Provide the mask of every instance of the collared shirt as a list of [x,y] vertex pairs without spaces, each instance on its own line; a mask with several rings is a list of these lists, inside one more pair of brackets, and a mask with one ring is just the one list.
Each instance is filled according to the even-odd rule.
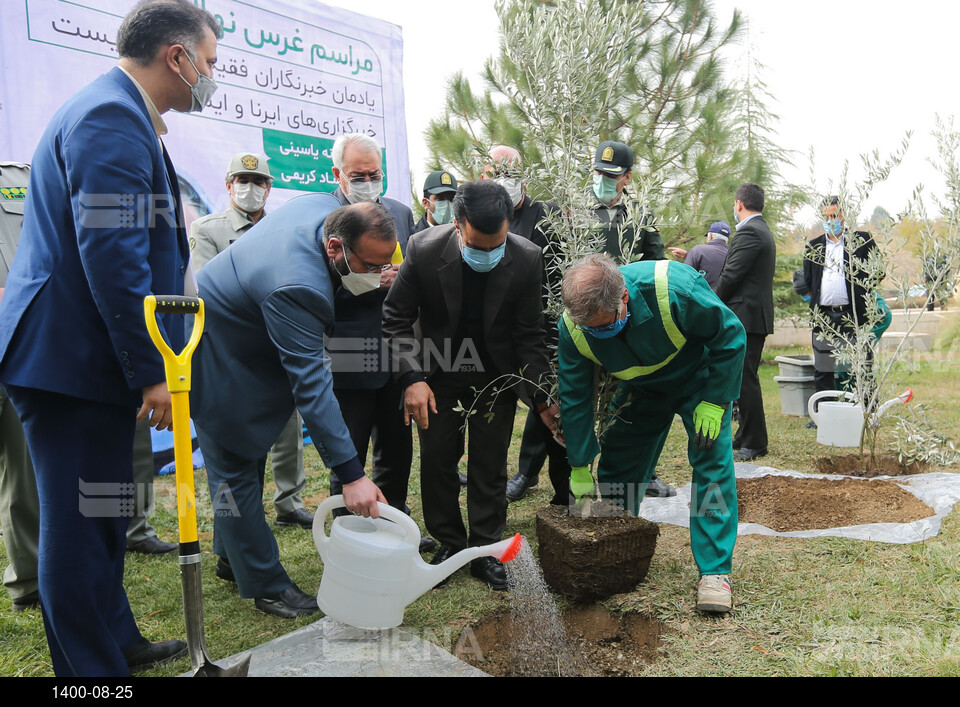
[[153,126],[158,138],[167,133],[168,131],[162,117],[151,98],[140,84],[129,71],[120,66],[120,70],[132,81],[143,99]]
[[844,306],[850,304],[844,268],[844,236],[842,235],[835,241],[826,235],[825,252],[825,257],[820,289],[819,304],[825,306]]
[[754,217],[762,215],[762,214],[758,212],[750,215],[744,218],[736,224],[736,230],[738,230],[745,224]]

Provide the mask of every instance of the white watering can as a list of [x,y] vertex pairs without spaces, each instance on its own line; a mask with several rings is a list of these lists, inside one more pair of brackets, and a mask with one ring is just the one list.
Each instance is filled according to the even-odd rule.
[[514,559],[519,552],[522,538],[519,533],[512,538],[488,546],[466,548],[438,565],[426,564],[419,555],[420,532],[416,523],[404,513],[382,503],[378,504],[381,517],[374,519],[351,515],[334,518],[329,536],[324,531],[324,521],[331,511],[345,506],[342,494],[325,499],[317,509],[313,526],[314,540],[324,565],[317,601],[321,610],[338,621],[362,629],[388,629],[402,624],[405,607],[468,562],[483,556],[494,556],[504,563]]
[[[853,393],[846,391],[821,391],[811,396],[808,402],[808,413],[817,426],[817,442],[823,445],[841,447],[859,447],[865,419],[863,408]],[[883,403],[869,419],[871,426],[877,426],[881,415],[894,403],[907,403],[913,396],[912,389]]]

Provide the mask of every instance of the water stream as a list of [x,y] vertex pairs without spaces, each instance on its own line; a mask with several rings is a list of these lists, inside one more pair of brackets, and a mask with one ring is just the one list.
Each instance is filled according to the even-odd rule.
[[581,656],[571,649],[557,604],[546,584],[538,561],[524,537],[518,557],[505,565],[510,588],[511,610],[513,676],[578,676],[586,674],[586,666]]

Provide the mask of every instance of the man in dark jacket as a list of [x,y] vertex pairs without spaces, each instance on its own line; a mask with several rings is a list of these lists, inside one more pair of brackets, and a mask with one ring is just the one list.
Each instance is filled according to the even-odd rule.
[[755,184],[745,183],[738,188],[735,196],[734,215],[737,222],[737,231],[732,240],[720,280],[715,290],[720,299],[738,316],[746,331],[747,343],[739,402],[740,422],[733,443],[736,461],[749,461],[767,454],[768,441],[758,369],[766,336],[773,333],[774,310],[772,288],[776,256],[775,242],[763,217],[764,195],[762,188]]
[[[540,248],[544,262],[544,275],[543,306],[546,311],[548,278],[558,290],[560,283],[560,273],[557,265],[548,215],[559,210],[555,204],[533,200],[526,192],[526,186],[515,173],[521,164],[521,155],[514,147],[499,145],[490,149],[489,154],[492,164],[486,165],[484,178],[491,178],[505,188],[511,197],[512,213],[508,228],[509,232],[524,238]],[[570,468],[567,462],[565,449],[553,439],[552,433],[542,423],[535,409],[528,409],[518,459],[518,469],[507,485],[506,496],[509,501],[521,500],[530,488],[537,485],[539,474],[549,456],[549,471],[554,493],[551,503],[565,506],[568,500]],[[546,345],[556,345],[556,321],[548,318],[546,322]]]
[[[544,424],[555,426],[556,406],[549,406],[538,385],[549,369],[544,338],[541,296],[542,259],[539,248],[507,231],[512,206],[506,189],[490,181],[462,183],[454,200],[455,224],[431,229],[411,240],[406,258],[384,304],[383,330],[395,362],[395,375],[404,388],[404,412],[417,423],[420,437],[420,461],[424,519],[429,532],[442,543],[432,561],[438,564],[467,546],[483,545],[500,540],[506,524],[506,462],[518,394],[541,414]],[[506,571],[496,559],[487,557],[472,561],[471,574],[496,590],[507,590]],[[463,429],[466,424],[468,439],[467,529],[462,520],[456,471],[463,452]],[[413,328],[418,319],[422,334],[416,338]],[[462,408],[478,412],[464,418]],[[519,386],[513,376],[525,379]]]
[[632,148],[623,143],[612,141],[603,141],[597,148],[595,157],[593,189],[597,202],[593,212],[603,226],[602,233],[605,240],[604,251],[621,264],[641,259],[648,260],[664,260],[664,248],[660,234],[645,215],[640,225],[630,222],[627,202],[634,198],[625,190],[631,178],[634,159]]
[[[837,195],[825,198],[822,204],[824,233],[808,243],[804,252],[803,273],[809,289],[811,310],[826,317],[835,329],[846,337],[855,336],[855,323],[863,323],[867,316],[867,304],[878,282],[872,282],[864,267],[877,247],[870,233],[856,230],[851,236],[846,230],[842,211]],[[825,336],[815,316],[813,338],[815,357],[814,379],[817,392],[835,389],[835,361],[832,354],[833,346]]]
[[667,248],[676,258],[683,258],[684,263],[703,273],[710,287],[716,290],[728,253],[728,241],[730,234],[730,228],[726,222],[713,222],[706,234],[706,242],[695,246],[688,251],[675,247]]
[[437,170],[430,173],[425,180],[423,187],[422,202],[424,213],[414,227],[411,233],[417,233],[431,227],[450,223],[453,219],[452,202],[458,185],[455,177],[449,172],[442,170]]

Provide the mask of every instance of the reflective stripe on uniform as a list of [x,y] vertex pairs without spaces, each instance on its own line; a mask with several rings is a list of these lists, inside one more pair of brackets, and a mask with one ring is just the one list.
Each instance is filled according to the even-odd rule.
[[[667,365],[679,352],[687,341],[673,319],[669,304],[668,273],[669,261],[656,261],[655,270],[655,289],[658,308],[664,330],[676,350],[659,363],[647,366],[635,366],[619,371],[609,371],[613,376],[624,380],[628,380],[651,374]],[[565,326],[580,354],[597,364],[602,365],[592,351],[586,336],[581,329],[574,324],[567,311],[561,316]]]

